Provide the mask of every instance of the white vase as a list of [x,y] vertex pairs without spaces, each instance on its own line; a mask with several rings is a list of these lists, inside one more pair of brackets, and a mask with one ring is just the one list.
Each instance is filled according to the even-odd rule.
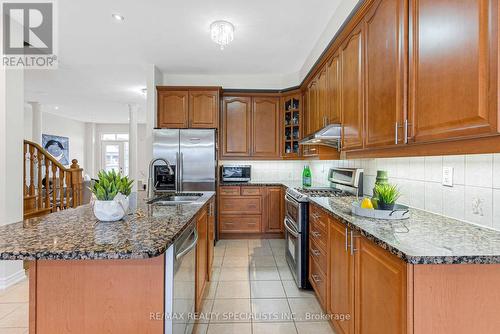
[[119,200],[102,201],[100,200],[95,200],[93,208],[94,214],[98,220],[108,222],[121,220],[125,216],[128,209],[128,203],[126,208]]

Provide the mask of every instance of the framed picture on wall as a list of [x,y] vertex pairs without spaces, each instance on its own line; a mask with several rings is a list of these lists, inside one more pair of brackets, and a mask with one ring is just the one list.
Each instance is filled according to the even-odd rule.
[[49,152],[57,161],[66,166],[69,165],[69,137],[58,136],[54,135],[42,134],[42,144],[43,148]]

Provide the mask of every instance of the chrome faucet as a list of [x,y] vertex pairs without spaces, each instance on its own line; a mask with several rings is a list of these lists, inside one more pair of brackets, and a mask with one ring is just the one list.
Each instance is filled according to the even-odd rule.
[[163,161],[166,165],[168,168],[169,174],[173,176],[174,172],[171,167],[169,161],[163,158],[155,158],[153,159],[152,159],[149,165],[149,174],[147,190],[148,190],[148,199],[154,198],[154,194],[156,189],[156,184],[153,185],[154,179],[154,174],[153,167],[155,163],[159,161]]

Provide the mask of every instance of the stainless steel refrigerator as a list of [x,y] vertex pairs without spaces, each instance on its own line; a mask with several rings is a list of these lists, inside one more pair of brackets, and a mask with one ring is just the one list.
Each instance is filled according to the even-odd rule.
[[[174,187],[176,191],[215,191],[216,183],[216,137],[215,130],[193,129],[155,129],[153,133],[153,158],[163,158],[169,161],[175,174],[175,183]],[[161,166],[164,162],[157,162],[156,165]]]

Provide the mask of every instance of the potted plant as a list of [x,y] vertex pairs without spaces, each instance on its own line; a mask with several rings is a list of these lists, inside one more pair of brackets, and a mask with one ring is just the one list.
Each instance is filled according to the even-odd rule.
[[375,185],[375,190],[377,198],[378,209],[383,210],[393,210],[395,203],[400,196],[400,192],[396,185],[392,185],[387,183],[382,183],[384,184],[379,184]]
[[113,170],[109,172],[100,171],[98,175],[98,179],[94,184],[91,190],[95,198],[93,207],[94,215],[101,221],[117,221],[122,219],[127,214],[129,205],[129,196],[131,193],[133,180],[129,180],[127,176],[123,176]]

